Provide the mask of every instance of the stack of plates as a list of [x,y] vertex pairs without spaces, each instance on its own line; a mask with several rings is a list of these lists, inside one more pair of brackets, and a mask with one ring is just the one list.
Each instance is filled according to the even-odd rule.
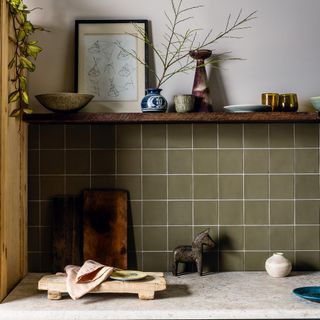
[[262,112],[271,111],[271,107],[267,105],[263,105],[247,104],[242,104],[238,105],[233,105],[225,106],[224,109],[229,112],[238,112],[236,113],[243,112]]

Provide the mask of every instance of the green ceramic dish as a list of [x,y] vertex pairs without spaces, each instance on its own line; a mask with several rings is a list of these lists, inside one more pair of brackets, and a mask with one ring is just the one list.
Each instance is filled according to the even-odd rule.
[[143,272],[135,270],[116,270],[111,274],[110,278],[114,280],[126,281],[139,280],[143,279],[147,277],[147,274]]

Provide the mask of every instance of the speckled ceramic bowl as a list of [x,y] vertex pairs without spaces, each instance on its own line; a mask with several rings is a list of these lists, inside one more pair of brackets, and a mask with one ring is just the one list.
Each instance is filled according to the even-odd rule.
[[78,111],[83,108],[92,100],[94,96],[90,94],[74,93],[54,93],[50,94],[41,94],[35,96],[40,103],[46,108],[51,111],[56,112],[74,112]]

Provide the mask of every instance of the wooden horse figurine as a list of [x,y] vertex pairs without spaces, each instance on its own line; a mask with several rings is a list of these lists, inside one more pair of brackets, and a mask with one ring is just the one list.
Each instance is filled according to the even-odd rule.
[[196,263],[198,273],[202,277],[203,261],[203,245],[210,247],[214,247],[215,243],[209,234],[209,228],[196,236],[193,242],[192,241],[192,246],[179,246],[175,248],[174,252],[173,275],[177,276],[178,266],[179,262],[184,263]]

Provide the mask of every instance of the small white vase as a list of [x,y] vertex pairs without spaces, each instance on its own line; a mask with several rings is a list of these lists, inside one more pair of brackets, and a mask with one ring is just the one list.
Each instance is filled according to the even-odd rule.
[[292,269],[292,265],[290,261],[285,257],[283,253],[275,253],[265,261],[265,268],[268,274],[272,277],[285,277],[290,273]]

